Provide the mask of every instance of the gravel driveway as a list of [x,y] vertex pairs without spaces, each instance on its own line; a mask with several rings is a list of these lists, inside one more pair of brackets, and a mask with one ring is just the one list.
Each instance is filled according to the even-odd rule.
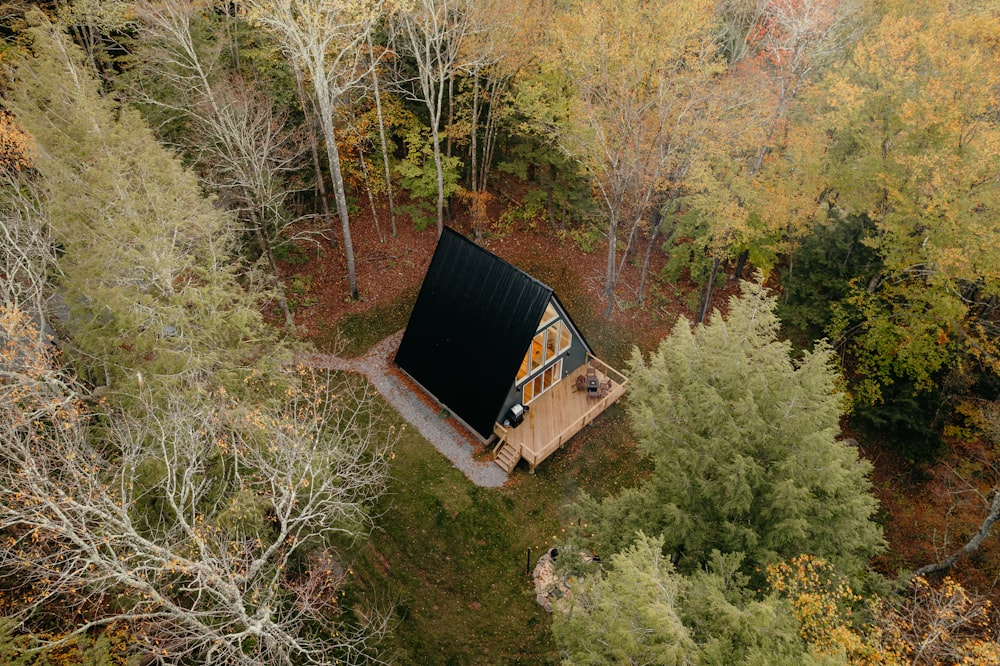
[[475,484],[484,487],[500,487],[507,481],[508,475],[492,461],[478,461],[473,458],[474,448],[456,429],[456,425],[439,417],[437,411],[416,395],[391,370],[392,358],[404,333],[400,331],[375,345],[365,356],[354,359],[345,359],[329,354],[312,354],[302,360],[309,367],[361,373],[366,376],[379,393],[389,402],[398,413]]

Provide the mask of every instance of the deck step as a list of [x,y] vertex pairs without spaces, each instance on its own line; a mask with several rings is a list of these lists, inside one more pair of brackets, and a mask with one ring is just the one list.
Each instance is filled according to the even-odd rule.
[[512,472],[521,458],[520,454],[516,447],[506,443],[496,452],[494,460],[495,463],[508,474]]

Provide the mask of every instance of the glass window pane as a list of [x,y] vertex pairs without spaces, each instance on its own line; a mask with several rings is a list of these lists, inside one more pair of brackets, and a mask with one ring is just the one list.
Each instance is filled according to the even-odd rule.
[[559,328],[562,322],[556,322],[546,330],[546,361],[552,360],[558,354],[559,332]]
[[560,353],[570,348],[571,344],[571,334],[568,326],[566,326],[564,322],[560,321],[559,323],[560,331],[559,351]]
[[[533,337],[531,345],[517,373],[516,382],[521,383],[541,371],[544,366],[550,363],[561,354],[569,349],[571,345],[571,334],[567,325],[562,320],[558,320],[539,332]],[[558,376],[553,379],[552,383],[558,381]]]
[[537,330],[543,328],[558,317],[558,313],[551,301],[547,306]]
[[529,372],[530,362],[530,350],[525,356],[519,369],[515,380],[519,382],[527,376]]
[[540,368],[543,362],[543,351],[544,347],[543,340],[543,332],[535,335],[532,341],[532,359],[529,373],[534,371]]

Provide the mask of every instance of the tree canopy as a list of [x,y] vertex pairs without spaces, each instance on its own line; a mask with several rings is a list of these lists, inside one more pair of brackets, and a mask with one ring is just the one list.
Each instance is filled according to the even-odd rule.
[[741,296],[731,298],[726,316],[716,311],[709,323],[693,327],[683,318],[646,361],[638,351],[633,352],[629,412],[641,449],[653,460],[654,472],[646,483],[601,501],[587,497],[581,506],[590,519],[598,549],[614,551],[627,544],[638,530],[663,536],[665,546],[686,572],[706,563],[714,551],[745,554],[747,569],[804,553],[824,556],[848,571],[859,571],[883,545],[880,527],[872,521],[878,503],[870,493],[869,462],[859,459],[857,450],[837,439],[844,398],[839,389],[834,355],[826,343],[796,359],[789,342],[778,340],[779,322],[774,313],[776,299],[758,284],[744,282]]
[[574,589],[572,599],[557,607],[553,619],[553,630],[564,664],[597,665],[611,663],[638,663],[671,666],[832,665],[846,663],[836,655],[817,655],[797,636],[798,624],[789,605],[775,594],[759,600],[746,590],[746,578],[736,572],[740,557],[724,557],[716,553],[707,568],[686,577],[676,572],[669,559],[663,553],[664,538],[649,538],[640,532],[634,543],[612,557],[607,575],[597,574],[583,579]]
[[101,93],[84,60],[82,52],[38,12],[33,18],[42,23],[31,32],[33,57],[22,62],[8,100],[17,120],[31,133],[37,154],[33,164],[38,177],[27,183],[42,200],[53,241],[60,245],[59,289],[73,323],[73,342],[86,377],[97,385],[134,382],[136,371],[166,380],[183,374],[204,380],[225,369],[243,368],[280,359],[275,331],[264,324],[258,305],[262,292],[246,291],[238,282],[239,262],[233,262],[232,218],[204,197],[196,176],[158,142],[136,111]]
[[[996,91],[1000,74],[1000,19],[994,16],[956,11],[938,11],[926,17],[891,13],[855,47],[852,57],[828,77],[816,91],[820,125],[827,134],[827,181],[839,210],[868,217],[876,228],[866,241],[878,254],[884,269],[866,283],[857,283],[842,307],[836,334],[850,337],[859,366],[856,390],[860,401],[879,401],[880,387],[900,378],[912,381],[919,390],[932,387],[935,375],[962,353],[973,355],[996,374],[998,367],[994,326],[989,316],[1000,285],[1000,245],[984,240],[997,232],[1000,156],[1000,129],[995,120]],[[847,331],[855,323],[860,326],[852,336]]]
[[44,288],[62,295],[70,311],[59,327],[69,364],[58,363],[49,341],[31,320],[37,297],[0,303],[0,533],[0,580],[18,596],[4,599],[5,609],[30,649],[59,648],[127,623],[127,641],[153,660],[225,664],[327,663],[331,657],[358,658],[368,651],[368,639],[384,629],[379,612],[352,626],[343,620],[336,599],[343,577],[340,549],[365,536],[372,527],[371,502],[382,492],[393,431],[384,425],[365,388],[321,374],[290,371],[292,345],[263,321],[255,275],[234,252],[229,216],[203,195],[195,176],[154,138],[136,111],[102,93],[82,54],[58,25],[33,12],[29,57],[21,62],[9,100],[15,116],[32,135],[36,152],[32,170],[10,174],[4,194],[32,193],[31,205],[5,209],[22,215],[2,226],[24,255],[55,243],[40,267],[6,252],[3,263],[36,280],[47,280],[46,267],[59,278]]

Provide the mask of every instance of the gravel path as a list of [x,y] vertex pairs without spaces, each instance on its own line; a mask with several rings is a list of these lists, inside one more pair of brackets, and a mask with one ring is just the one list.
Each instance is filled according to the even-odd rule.
[[310,367],[362,373],[400,415],[474,483],[483,487],[500,487],[507,481],[508,475],[498,466],[491,461],[481,462],[473,458],[474,448],[449,422],[440,418],[435,410],[412,392],[391,370],[392,358],[404,332],[400,331],[375,345],[365,356],[355,359],[345,359],[329,354],[312,354],[302,360]]

